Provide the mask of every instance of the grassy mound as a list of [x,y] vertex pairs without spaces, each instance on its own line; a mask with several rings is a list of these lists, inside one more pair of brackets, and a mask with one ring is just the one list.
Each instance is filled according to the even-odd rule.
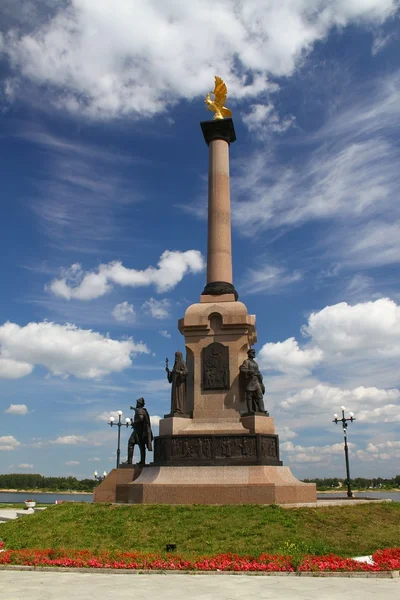
[[72,503],[63,503],[36,514],[2,524],[0,534],[7,547],[12,549],[29,548],[63,548],[86,549],[93,552],[110,551],[162,552],[166,544],[175,543],[181,555],[231,553],[243,555],[307,553],[317,555],[332,553],[345,557],[370,554],[377,549],[400,546],[400,503],[370,504],[348,507],[307,508],[286,510],[276,506],[247,505],[243,506],[208,506],[124,505]]

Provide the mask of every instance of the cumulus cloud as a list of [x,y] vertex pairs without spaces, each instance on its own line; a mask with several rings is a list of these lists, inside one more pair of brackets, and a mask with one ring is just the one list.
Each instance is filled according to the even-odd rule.
[[151,298],[143,303],[142,308],[145,313],[156,319],[162,320],[168,318],[170,315],[169,311],[171,305],[169,299],[164,299],[159,301],[153,298]]
[[[352,305],[344,302],[329,306],[310,314],[308,321],[301,329],[303,335],[308,341],[302,348],[294,337],[281,342],[264,344],[259,353],[260,366],[265,369],[276,370],[303,376],[318,368],[340,369],[355,381],[361,377],[374,384],[372,374],[383,382],[383,387],[393,387],[397,383],[388,384],[389,380],[393,380],[392,376],[384,382],[384,373],[388,376],[395,367],[395,362],[400,356],[400,307],[390,298],[381,298],[375,301],[363,302]],[[321,390],[336,400],[346,392],[332,387],[317,386],[312,393],[319,397]],[[357,387],[357,391],[347,391],[355,399],[359,391],[364,397],[368,390],[372,390],[372,395],[380,394],[382,390],[372,387],[368,388]],[[391,404],[389,396],[397,392],[383,390],[384,394],[388,393],[387,404]],[[301,394],[312,394],[302,390]],[[299,400],[301,396],[295,396],[295,401]]]
[[369,462],[374,462],[378,460],[388,461],[392,461],[400,458],[400,441],[387,441],[380,443],[368,443],[367,447],[363,450],[357,450],[356,453],[357,458]]
[[313,313],[309,316],[308,323],[302,330],[304,335],[311,337],[314,343],[327,352],[349,354],[356,352],[372,351],[379,354],[388,356],[400,354],[400,309],[392,299],[383,298],[372,302],[368,302],[350,305],[345,302],[326,307],[320,311]]
[[102,264],[99,268],[99,273],[84,273],[80,264],[76,263],[67,269],[62,269],[62,277],[59,279],[54,279],[48,287],[53,294],[59,297],[69,300],[73,298],[81,300],[91,300],[102,296],[111,291],[112,287],[107,281],[107,277],[105,273]]
[[7,322],[0,327],[0,356],[16,361],[26,362],[30,367],[30,373],[35,365],[44,365],[53,375],[64,376],[71,374],[79,378],[85,378],[92,379],[109,373],[122,371],[131,365],[131,356],[137,353],[149,353],[146,345],[140,342],[136,344],[132,339],[118,341],[90,330],[84,330],[70,324],[60,325],[50,322],[30,323],[22,327],[14,323]]
[[365,421],[369,423],[396,423],[394,422],[400,423],[400,403],[396,404],[388,404],[384,406],[380,407],[372,408],[369,410],[364,410],[356,414],[359,421]]
[[[197,0],[180,4],[172,0],[116,0],[112,4],[107,0],[67,0],[52,8],[48,19],[32,21],[31,29],[14,24],[3,40],[3,51],[9,59],[14,79],[36,85],[47,85],[52,93],[48,95],[55,105],[74,113],[88,115],[94,118],[110,118],[125,115],[150,116],[161,112],[181,99],[189,100],[209,89],[215,72],[225,74],[232,96],[257,98],[275,90],[277,86],[269,82],[269,76],[289,76],[317,41],[323,40],[334,26],[344,27],[349,24],[379,25],[396,11],[397,0],[333,0],[329,3],[306,0],[263,4],[253,1],[238,3],[234,0],[215,0],[212,4]],[[15,15],[27,13],[13,9]]]
[[25,415],[28,413],[28,409],[27,405],[23,404],[12,404],[3,412],[10,414],[21,415]]
[[15,449],[22,444],[13,436],[0,436],[0,451],[10,451]]
[[281,442],[284,442],[294,438],[297,437],[298,434],[287,426],[282,426],[284,427],[278,427],[277,430],[278,435]]
[[399,389],[379,389],[375,387],[366,388],[362,386],[352,389],[343,389],[323,384],[319,384],[311,388],[306,388],[292,395],[287,396],[281,403],[281,407],[285,410],[295,410],[303,413],[312,412],[313,414],[334,412],[336,407],[343,406],[356,413],[356,419],[372,422],[384,421],[386,417],[386,422],[400,420],[400,407],[394,404],[399,402],[400,394]]
[[33,369],[32,365],[27,363],[14,360],[13,359],[5,358],[0,355],[0,378],[7,379],[18,379],[27,375],[31,373]]
[[116,261],[106,264],[102,264],[98,267],[97,272],[84,272],[79,264],[74,264],[68,269],[62,271],[62,277],[51,282],[48,288],[54,295],[66,299],[90,300],[103,296],[112,289],[112,284],[130,287],[140,287],[154,285],[159,293],[173,289],[182,279],[186,273],[199,274],[204,268],[204,261],[200,252],[196,250],[190,250],[183,252],[166,250],[160,257],[157,267],[148,267],[144,270],[131,269],[123,266],[121,262]]
[[275,369],[284,372],[308,373],[313,367],[322,361],[323,357],[323,353],[321,349],[316,347],[300,349],[297,341],[292,337],[283,342],[271,343],[266,343],[259,352],[259,357],[260,365],[266,369]]
[[136,316],[135,310],[133,305],[128,303],[129,302],[125,301],[124,302],[117,304],[114,308],[112,312],[113,317],[118,321],[123,322],[128,322],[132,323],[135,322]]
[[[288,454],[288,460],[292,463],[308,463],[306,462],[318,463],[327,461],[327,456],[338,455],[343,453],[343,443],[337,443],[332,445],[318,446],[309,446],[295,445],[290,441],[285,441],[280,447],[283,452]],[[355,448],[355,444],[350,442],[348,445],[351,449]]]

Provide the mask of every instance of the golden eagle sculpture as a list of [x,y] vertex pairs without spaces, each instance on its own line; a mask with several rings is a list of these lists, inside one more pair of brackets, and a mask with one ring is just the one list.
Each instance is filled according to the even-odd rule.
[[[215,86],[214,91],[210,91],[207,95],[205,101],[206,106],[207,110],[214,112],[213,120],[222,119],[229,117],[231,117],[232,113],[229,109],[224,106],[227,96],[227,87],[223,80],[219,77],[215,75]],[[211,95],[213,95],[215,99],[211,99]]]

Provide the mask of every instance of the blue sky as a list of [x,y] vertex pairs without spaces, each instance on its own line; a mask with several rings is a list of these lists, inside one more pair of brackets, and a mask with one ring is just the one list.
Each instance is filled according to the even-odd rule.
[[[207,151],[198,123],[211,117],[203,105],[216,73],[226,80],[237,137],[231,148],[231,190],[233,233],[234,282],[240,298],[257,317],[257,351],[267,390],[265,401],[280,434],[282,458],[298,477],[344,475],[342,433],[330,420],[342,404],[358,418],[349,430],[352,476],[395,476],[400,455],[399,426],[400,292],[397,267],[400,260],[399,194],[400,188],[400,17],[398,0],[221,0],[180,3],[170,0],[3,0],[0,38],[1,234],[0,355],[0,472],[27,472],[84,477],[115,466],[116,431],[107,425],[107,416],[121,408],[125,416],[137,397],[144,396],[157,433],[157,420],[169,411],[169,388],[164,371],[165,357],[185,348],[176,323],[190,303],[197,302],[205,282]],[[129,433],[122,430],[123,455]]]

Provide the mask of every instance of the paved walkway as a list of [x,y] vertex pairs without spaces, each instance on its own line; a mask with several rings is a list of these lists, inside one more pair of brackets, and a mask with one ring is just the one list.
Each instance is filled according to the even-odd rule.
[[381,600],[400,597],[400,579],[387,579],[326,577],[320,578],[281,576],[222,575],[153,574],[153,575],[106,573],[96,571],[92,573],[15,571],[0,570],[0,596],[6,600],[144,600],[151,598],[157,600],[233,600],[246,598],[253,600]]

